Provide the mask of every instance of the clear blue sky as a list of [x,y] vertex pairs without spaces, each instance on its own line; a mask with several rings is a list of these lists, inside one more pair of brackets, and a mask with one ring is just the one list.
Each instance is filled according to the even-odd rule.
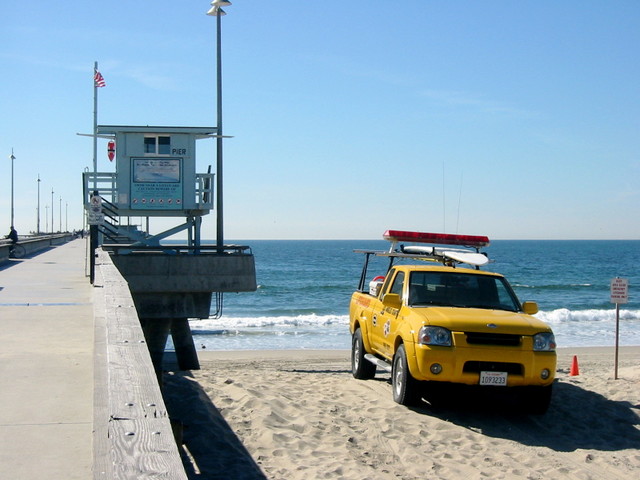
[[[356,0],[341,2],[236,0],[223,19],[223,75],[224,133],[235,137],[225,141],[225,235],[227,239],[294,238],[379,238],[386,228],[485,235],[497,239],[640,239],[640,4],[637,0],[601,1],[446,1],[412,0],[389,2]],[[32,0],[28,2],[2,2],[0,101],[0,227],[5,235],[10,222],[10,149],[15,153],[16,226],[21,234],[36,229],[37,175],[41,178],[41,229],[49,222],[52,190],[56,231],[62,206],[62,227],[79,228],[82,221],[81,171],[92,164],[92,140],[75,133],[91,133],[93,118],[93,64],[96,60],[108,86],[99,90],[99,124],[215,126],[215,18],[206,16],[208,0],[63,1]],[[213,139],[198,143],[198,172],[215,163]],[[111,171],[104,139],[98,143],[98,170]],[[204,237],[215,238],[215,218],[211,214],[204,221]]]

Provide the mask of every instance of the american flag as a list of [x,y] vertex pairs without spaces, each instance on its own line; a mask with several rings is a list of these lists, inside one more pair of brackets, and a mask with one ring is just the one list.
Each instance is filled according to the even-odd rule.
[[97,70],[96,69],[94,76],[94,80],[96,88],[97,87],[105,87],[106,83],[101,73]]

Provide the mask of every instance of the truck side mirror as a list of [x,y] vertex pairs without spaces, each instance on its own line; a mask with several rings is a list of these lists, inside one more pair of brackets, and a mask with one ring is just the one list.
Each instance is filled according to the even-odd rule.
[[526,301],[522,303],[523,312],[529,315],[533,315],[535,314],[539,311],[537,303],[532,301]]
[[400,309],[402,302],[400,295],[393,293],[386,293],[383,297],[382,302],[385,307],[396,309]]

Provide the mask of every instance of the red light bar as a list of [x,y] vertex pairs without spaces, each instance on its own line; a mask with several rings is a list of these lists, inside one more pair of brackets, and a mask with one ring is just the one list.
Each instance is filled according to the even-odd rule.
[[461,235],[434,233],[413,232],[393,230],[387,230],[383,235],[383,239],[394,242],[406,242],[427,243],[449,245],[454,245],[476,247],[484,247],[490,244],[488,236]]

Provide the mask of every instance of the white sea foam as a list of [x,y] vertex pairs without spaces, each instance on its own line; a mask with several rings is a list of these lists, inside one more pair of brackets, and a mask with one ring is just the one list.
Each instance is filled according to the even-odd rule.
[[[616,322],[616,314],[615,309],[591,309],[574,311],[567,309],[559,309],[547,312],[543,311],[534,316],[549,324],[553,330],[559,346],[615,346]],[[620,310],[618,327],[620,345],[640,345],[640,310]]]
[[[309,314],[292,316],[226,317],[218,319],[192,320],[191,325],[197,344],[216,349],[292,349],[315,348],[342,349],[350,347],[349,322],[349,315],[322,315]],[[548,323],[554,331],[559,346],[607,346],[615,344],[615,310],[592,309],[573,311],[566,309],[539,312],[536,317]],[[640,345],[640,310],[620,310],[620,345]]]
[[[596,309],[578,310],[576,311],[562,308],[550,311],[540,311],[535,316],[541,320],[553,326],[563,323],[572,322],[583,322],[587,324],[595,322],[604,322],[614,320],[616,315],[615,309]],[[619,313],[620,320],[631,321],[640,321],[640,310],[627,310],[621,309]]]
[[281,328],[298,327],[321,327],[335,325],[348,326],[349,322],[349,315],[327,315],[305,314],[307,315],[285,316],[236,317],[225,317],[218,319],[214,319],[194,320],[190,322],[191,327],[194,332],[214,330],[229,330],[283,327]]

